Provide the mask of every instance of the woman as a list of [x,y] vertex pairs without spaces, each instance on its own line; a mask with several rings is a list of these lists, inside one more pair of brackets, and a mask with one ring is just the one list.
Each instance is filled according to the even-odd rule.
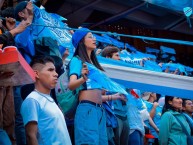
[[69,77],[70,75],[69,83],[69,87],[72,91],[78,87],[81,87],[81,91],[79,93],[79,104],[76,111],[74,126],[75,124],[75,144],[78,145],[83,144],[106,145],[108,144],[107,140],[106,125],[105,112],[102,107],[102,90],[101,86],[91,79],[88,79],[87,74],[88,76],[89,72],[86,63],[94,65],[97,68],[103,71],[103,69],[98,62],[96,58],[94,50],[96,47],[96,40],[92,33],[86,28],[81,28],[74,33],[72,37],[72,42],[76,50],[75,51],[74,56],[70,62],[69,69]]
[[183,131],[183,130],[180,124],[176,118],[177,118],[182,122],[184,126],[187,130],[190,135],[190,128],[185,118],[181,113],[182,105],[182,99],[180,98],[170,96],[166,96],[165,99],[165,105],[163,110],[163,114],[161,118],[160,126],[160,130],[159,137],[160,145],[187,145],[187,139],[186,135]]

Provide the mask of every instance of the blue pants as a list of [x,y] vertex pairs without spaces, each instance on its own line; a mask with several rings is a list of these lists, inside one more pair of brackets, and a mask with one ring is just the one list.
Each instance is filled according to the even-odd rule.
[[144,140],[142,133],[141,135],[140,131],[136,130],[131,134],[129,136],[129,145],[144,145],[144,143],[143,138]]
[[108,145],[108,142],[106,128],[106,116],[104,108],[95,106],[91,104],[85,103],[81,104],[79,104],[76,111],[75,120],[75,145]]

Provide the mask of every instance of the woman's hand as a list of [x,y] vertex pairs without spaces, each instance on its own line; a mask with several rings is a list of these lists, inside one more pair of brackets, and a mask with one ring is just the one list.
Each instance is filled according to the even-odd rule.
[[126,96],[122,94],[117,93],[112,95],[110,96],[112,96],[112,100],[117,100],[118,99],[123,101],[126,102],[127,100]]

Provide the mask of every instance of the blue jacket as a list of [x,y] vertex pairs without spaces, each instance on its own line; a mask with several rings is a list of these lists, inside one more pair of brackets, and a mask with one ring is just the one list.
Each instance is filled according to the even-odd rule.
[[159,137],[160,145],[187,145],[187,138],[185,133],[184,133],[182,128],[180,124],[176,119],[175,117],[177,117],[183,124],[187,130],[190,135],[190,128],[183,114],[180,113],[175,111],[170,110],[170,111],[165,112],[161,118],[160,127]]

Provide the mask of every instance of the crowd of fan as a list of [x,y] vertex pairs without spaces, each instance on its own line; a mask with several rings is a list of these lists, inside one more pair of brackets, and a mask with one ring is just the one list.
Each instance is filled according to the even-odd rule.
[[[84,89],[80,90],[79,99],[80,102],[76,111],[76,115],[72,123],[68,120],[65,121],[65,118],[57,104],[57,100],[55,94],[54,89],[57,82],[57,78],[63,74],[65,70],[64,63],[69,54],[68,47],[61,55],[57,41],[50,37],[44,37],[34,40],[30,28],[35,18],[33,13],[34,5],[30,2],[21,2],[13,8],[8,8],[0,13],[6,19],[0,19],[0,49],[4,49],[7,46],[16,46],[26,61],[30,64],[36,75],[36,80],[35,84],[20,86],[10,87],[0,86],[0,144],[6,145],[15,144],[19,145],[34,144],[61,144],[68,145],[72,144],[81,145],[89,145],[93,144],[98,145],[159,145],[166,145],[170,144],[183,145],[187,145],[187,136],[193,134],[193,100],[183,99],[173,96],[164,96],[151,92],[145,92],[132,88],[126,88],[128,96],[118,93],[113,93],[103,89],[98,85],[92,86],[93,81],[88,78],[89,71],[87,62],[102,71],[103,69],[98,62],[97,55],[110,59],[121,61],[121,53],[119,48],[110,45],[96,51],[96,38],[88,29],[82,28],[72,33],[72,43],[75,49],[74,57],[71,59],[69,67],[69,88],[73,90],[82,85]],[[139,60],[138,66],[144,67],[145,61],[150,59],[145,57]],[[0,79],[14,75],[13,73],[8,73],[0,72]],[[86,63],[84,68],[77,56]],[[179,74],[179,70],[177,69],[172,73]],[[186,133],[183,128],[182,124],[188,132]],[[168,72],[168,67],[163,71]],[[20,21],[17,25],[15,20]],[[89,82],[91,87],[89,88]]]

